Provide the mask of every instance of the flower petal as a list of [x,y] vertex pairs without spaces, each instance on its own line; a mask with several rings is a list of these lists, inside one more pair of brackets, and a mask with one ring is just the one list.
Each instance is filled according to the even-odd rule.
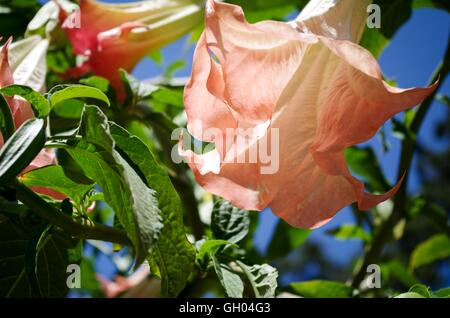
[[296,21],[300,30],[304,32],[335,39],[348,40],[358,43],[364,31],[367,17],[367,7],[371,4],[371,0],[310,0],[298,17]]
[[240,127],[248,128],[266,122],[270,119],[277,100],[283,89],[299,65],[306,46],[302,40],[302,35],[287,24],[282,22],[269,21],[252,24],[247,23],[241,8],[237,6],[208,0],[206,11],[206,39],[208,47],[218,59],[224,78],[226,78],[224,90],[224,102],[233,110]]

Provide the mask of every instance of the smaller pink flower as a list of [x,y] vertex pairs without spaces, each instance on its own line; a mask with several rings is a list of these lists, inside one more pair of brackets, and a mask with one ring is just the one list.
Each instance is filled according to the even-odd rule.
[[77,66],[77,70],[70,70],[68,74],[75,75],[88,72],[107,78],[118,92],[119,98],[123,97],[123,89],[118,72],[121,67],[130,73],[138,62],[148,53],[165,45],[187,33],[201,21],[202,11],[199,0],[161,0],[114,4],[101,3],[93,0],[79,0],[79,10],[72,13],[61,11],[60,18],[64,29],[73,46],[74,53],[85,58],[85,62]]

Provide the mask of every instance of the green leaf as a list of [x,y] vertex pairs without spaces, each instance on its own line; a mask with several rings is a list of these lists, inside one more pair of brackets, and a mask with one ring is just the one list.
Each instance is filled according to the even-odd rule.
[[370,242],[371,240],[371,234],[365,231],[360,227],[356,225],[352,224],[344,224],[334,229],[328,230],[327,233],[333,236],[337,239],[344,240],[362,240],[365,242]]
[[19,128],[8,140],[0,150],[0,185],[4,185],[10,182],[26,168],[37,155],[43,147],[45,143],[45,119],[31,119],[22,124]]
[[443,259],[450,257],[450,238],[445,234],[437,234],[417,246],[412,253],[410,261],[409,268],[412,271],[417,268],[421,266],[427,265],[433,262],[438,260]]
[[[47,231],[45,237],[40,242],[40,246],[37,250],[37,255],[33,255],[27,254],[27,250],[34,249],[28,245],[37,243],[31,241],[33,231],[26,227],[10,220],[2,215],[0,215],[0,269],[0,297],[26,297],[26,298],[39,296],[46,297],[65,297],[68,291],[68,288],[66,283],[67,277],[66,269],[69,264],[78,264],[81,256],[81,245],[79,240],[75,240],[67,236],[63,233],[54,231]],[[27,273],[26,266],[27,262],[35,262],[36,286],[33,286]],[[31,256],[32,260],[26,258]],[[36,226],[31,226],[32,230]]]
[[142,82],[131,75],[124,70],[120,69],[119,74],[125,87],[127,95],[125,101],[125,105],[128,107],[134,106],[137,102],[144,99],[148,97],[158,90],[160,88],[151,84]]
[[421,295],[426,298],[430,298],[432,295],[432,291],[431,293],[430,288],[424,285],[420,284],[413,285],[409,290],[410,293],[416,293]]
[[82,85],[71,85],[57,90],[49,95],[49,99],[50,103],[53,107],[59,103],[66,100],[81,98],[88,98],[100,100],[110,106],[109,98],[99,89],[94,87]]
[[213,262],[215,271],[219,280],[219,281],[225,290],[227,297],[236,298],[242,298],[244,290],[244,284],[240,276],[233,271],[228,265],[220,263],[216,257],[212,257]]
[[346,298],[350,297],[352,293],[352,289],[348,286],[344,284],[339,282],[320,280],[313,280],[311,281],[294,283],[290,284],[290,286],[293,292],[301,296],[309,298]]
[[50,106],[47,100],[39,93],[35,91],[31,88],[27,86],[12,84],[14,85],[7,86],[0,89],[0,91],[3,95],[11,97],[16,95],[21,97],[27,100],[31,105],[35,113],[36,117],[42,118],[47,116],[50,112]]
[[174,74],[177,70],[183,69],[185,67],[185,63],[184,60],[177,60],[170,64],[164,72],[163,76],[166,78],[172,78]]
[[369,147],[361,148],[356,147],[352,147],[345,150],[345,159],[349,166],[352,172],[362,177],[367,181],[369,189],[372,191],[377,191],[383,193],[390,189],[390,186],[381,170],[379,163],[373,150]]
[[3,138],[4,143],[8,139],[14,134],[15,128],[13,117],[10,109],[5,99],[1,94],[0,97],[0,132]]
[[96,88],[106,94],[108,91],[110,87],[110,82],[106,79],[102,77],[98,76],[93,76],[83,79],[78,80],[82,84]]
[[197,262],[202,265],[204,265],[205,268],[210,258],[218,253],[222,248],[223,247],[230,244],[231,243],[225,240],[205,240],[200,246],[198,250],[197,257]]
[[311,231],[306,229],[298,229],[291,226],[287,223],[280,219],[278,222],[271,241],[268,248],[267,255],[268,259],[276,259],[281,258],[287,255],[291,252],[296,249],[303,244],[310,235]]
[[278,271],[270,265],[266,264],[249,266],[241,262],[242,261],[237,261],[237,263],[249,280],[256,298],[274,298],[277,286]]
[[156,63],[160,65],[162,64],[163,60],[163,55],[161,51],[162,50],[154,50],[148,54],[148,58],[149,57]]
[[74,200],[75,202],[80,203],[85,195],[92,189],[95,184],[91,181],[90,183],[79,183],[79,181],[72,180],[69,175],[67,175],[62,167],[57,165],[43,167],[30,171],[20,177],[21,182],[28,187],[46,187],[61,193]]
[[[162,280],[162,295],[168,297],[176,297],[185,286],[189,276],[193,269],[195,260],[195,249],[188,241],[184,230],[183,213],[181,202],[179,197],[169,178],[167,173],[156,161],[149,149],[137,136],[132,136],[125,130],[111,122],[111,133],[118,148],[125,154],[129,161],[134,163],[134,167],[140,171],[140,174],[150,188],[156,191],[158,203],[164,226],[156,243],[153,247],[149,259],[153,260],[158,266]],[[154,266],[152,270],[154,273]]]
[[450,298],[450,287],[446,287],[448,288],[443,288],[438,290],[434,292],[433,293],[434,297],[443,298]]
[[78,119],[81,117],[84,107],[85,103],[82,101],[75,99],[68,99],[70,100],[65,100],[59,103],[52,108],[53,112],[57,115],[62,118],[74,119]]
[[107,119],[97,106],[86,106],[82,118],[79,133],[83,138],[74,147],[67,150],[71,156],[83,170],[86,176],[96,182],[103,191],[106,203],[112,207],[134,245],[136,256],[136,266],[140,265],[146,258],[150,249],[160,233],[163,226],[159,212],[158,203],[155,197],[155,191],[148,188],[139,175],[133,168],[114,147],[114,142],[111,136]]
[[217,200],[214,205],[211,217],[211,228],[214,238],[228,241],[231,243],[236,243],[242,240],[248,233],[250,222],[248,215],[248,211],[239,209],[233,206],[230,202],[223,200]]
[[160,103],[169,105],[174,106],[180,108],[184,108],[183,99],[183,92],[175,89],[171,89],[163,87],[161,87],[151,95],[152,99],[153,100]]
[[383,276],[383,280],[389,280],[393,278],[397,280],[403,284],[403,285],[408,286],[414,285],[418,283],[417,279],[407,270],[406,266],[402,264],[399,260],[392,260],[382,264],[380,264],[381,268],[381,272]]
[[408,293],[403,293],[395,297],[396,298],[427,298],[422,295],[414,292],[406,292]]

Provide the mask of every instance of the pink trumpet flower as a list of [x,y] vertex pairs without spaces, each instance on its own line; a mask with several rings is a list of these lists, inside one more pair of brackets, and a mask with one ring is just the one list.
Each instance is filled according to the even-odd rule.
[[[18,42],[11,44],[12,39],[10,39],[0,48],[0,87],[16,84],[27,85],[38,91],[43,91],[45,82],[46,64],[45,60],[48,41],[43,39],[38,36],[34,36]],[[20,97],[5,97],[6,100],[11,110],[16,128],[29,119],[34,117],[32,109],[29,103]],[[34,169],[49,165],[56,164],[56,157],[53,149],[43,149],[38,155],[22,173],[23,174]],[[42,187],[32,187],[36,192],[50,196],[56,199],[63,199],[66,197],[53,190]],[[3,138],[0,132],[0,149],[3,145]],[[11,50],[15,54],[10,54]]]
[[[387,193],[379,195],[364,192],[364,183],[352,176],[344,158],[345,148],[362,143],[374,136],[379,128],[391,117],[420,103],[435,90],[437,84],[426,88],[401,89],[389,86],[382,78],[381,70],[375,58],[366,50],[357,44],[362,36],[367,18],[366,9],[370,2],[366,0],[311,0],[295,21],[288,23],[271,21],[249,24],[239,6],[208,0],[206,6],[205,28],[195,51],[192,75],[185,89],[184,99],[188,120],[188,130],[196,139],[215,144],[215,149],[200,155],[185,147],[181,139],[179,150],[192,169],[198,182],[207,190],[230,201],[239,208],[259,211],[269,206],[274,213],[295,227],[310,228],[318,227],[329,221],[339,210],[356,201],[360,210],[367,210],[392,197],[399,188],[401,181]],[[265,140],[277,161],[276,170],[264,173],[265,164],[260,155],[250,160],[256,147]]]
[[103,3],[92,0],[79,0],[80,9],[71,14],[62,11],[61,18],[65,30],[73,46],[74,53],[85,57],[84,64],[79,65],[75,73],[91,72],[109,79],[118,92],[120,97],[123,91],[118,72],[120,68],[130,72],[145,55],[171,42],[189,31],[201,21],[202,12],[201,1],[197,0],[150,0],[129,3],[113,4]]

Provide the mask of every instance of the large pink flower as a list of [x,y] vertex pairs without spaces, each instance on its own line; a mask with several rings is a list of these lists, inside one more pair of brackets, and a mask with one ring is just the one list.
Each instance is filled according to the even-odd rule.
[[[192,76],[185,90],[184,100],[188,117],[188,130],[197,139],[215,144],[216,149],[201,155],[180,146],[180,152],[188,161],[198,181],[205,189],[230,201],[239,208],[250,210],[261,210],[268,206],[279,216],[295,227],[313,228],[324,224],[345,206],[357,201],[360,210],[366,210],[391,197],[398,189],[400,182],[388,193],[375,195],[364,192],[364,184],[350,174],[343,153],[345,148],[364,142],[371,138],[384,122],[396,114],[421,103],[436,87],[403,89],[392,87],[382,80],[382,74],[375,58],[365,49],[357,45],[365,27],[367,0],[311,0],[296,20],[290,23],[267,21],[254,24],[247,23],[240,7],[208,0],[206,9],[205,28],[195,52]],[[255,160],[249,160],[261,141],[267,141],[273,157],[278,160],[276,171],[263,172],[268,163],[258,156]]]
[[63,12],[61,18],[64,22],[63,26],[73,46],[74,53],[85,57],[86,62],[78,67],[81,72],[90,71],[98,75],[108,78],[119,92],[122,90],[118,73],[120,67],[130,72],[141,59],[151,51],[169,43],[187,32],[199,23],[202,14],[199,0],[156,0],[117,4],[110,4],[102,3],[92,0],[80,0],[79,18],[76,12],[70,15]]
[[[27,85],[38,91],[44,91],[45,75],[46,71],[45,54],[48,45],[48,41],[36,36],[14,43],[12,50],[16,53],[9,57],[9,52],[11,44],[11,39],[4,45],[0,48],[0,87],[7,86],[16,83],[16,84]],[[34,116],[32,109],[29,103],[20,97],[6,97],[7,102],[11,110],[13,117],[16,129],[24,122]],[[56,157],[54,151],[50,149],[44,149],[38,155],[22,173],[48,165],[56,164]],[[33,190],[42,194],[48,195],[60,200],[66,197],[61,194],[48,188],[38,187],[34,187]],[[0,149],[3,145],[3,138],[0,132]]]

